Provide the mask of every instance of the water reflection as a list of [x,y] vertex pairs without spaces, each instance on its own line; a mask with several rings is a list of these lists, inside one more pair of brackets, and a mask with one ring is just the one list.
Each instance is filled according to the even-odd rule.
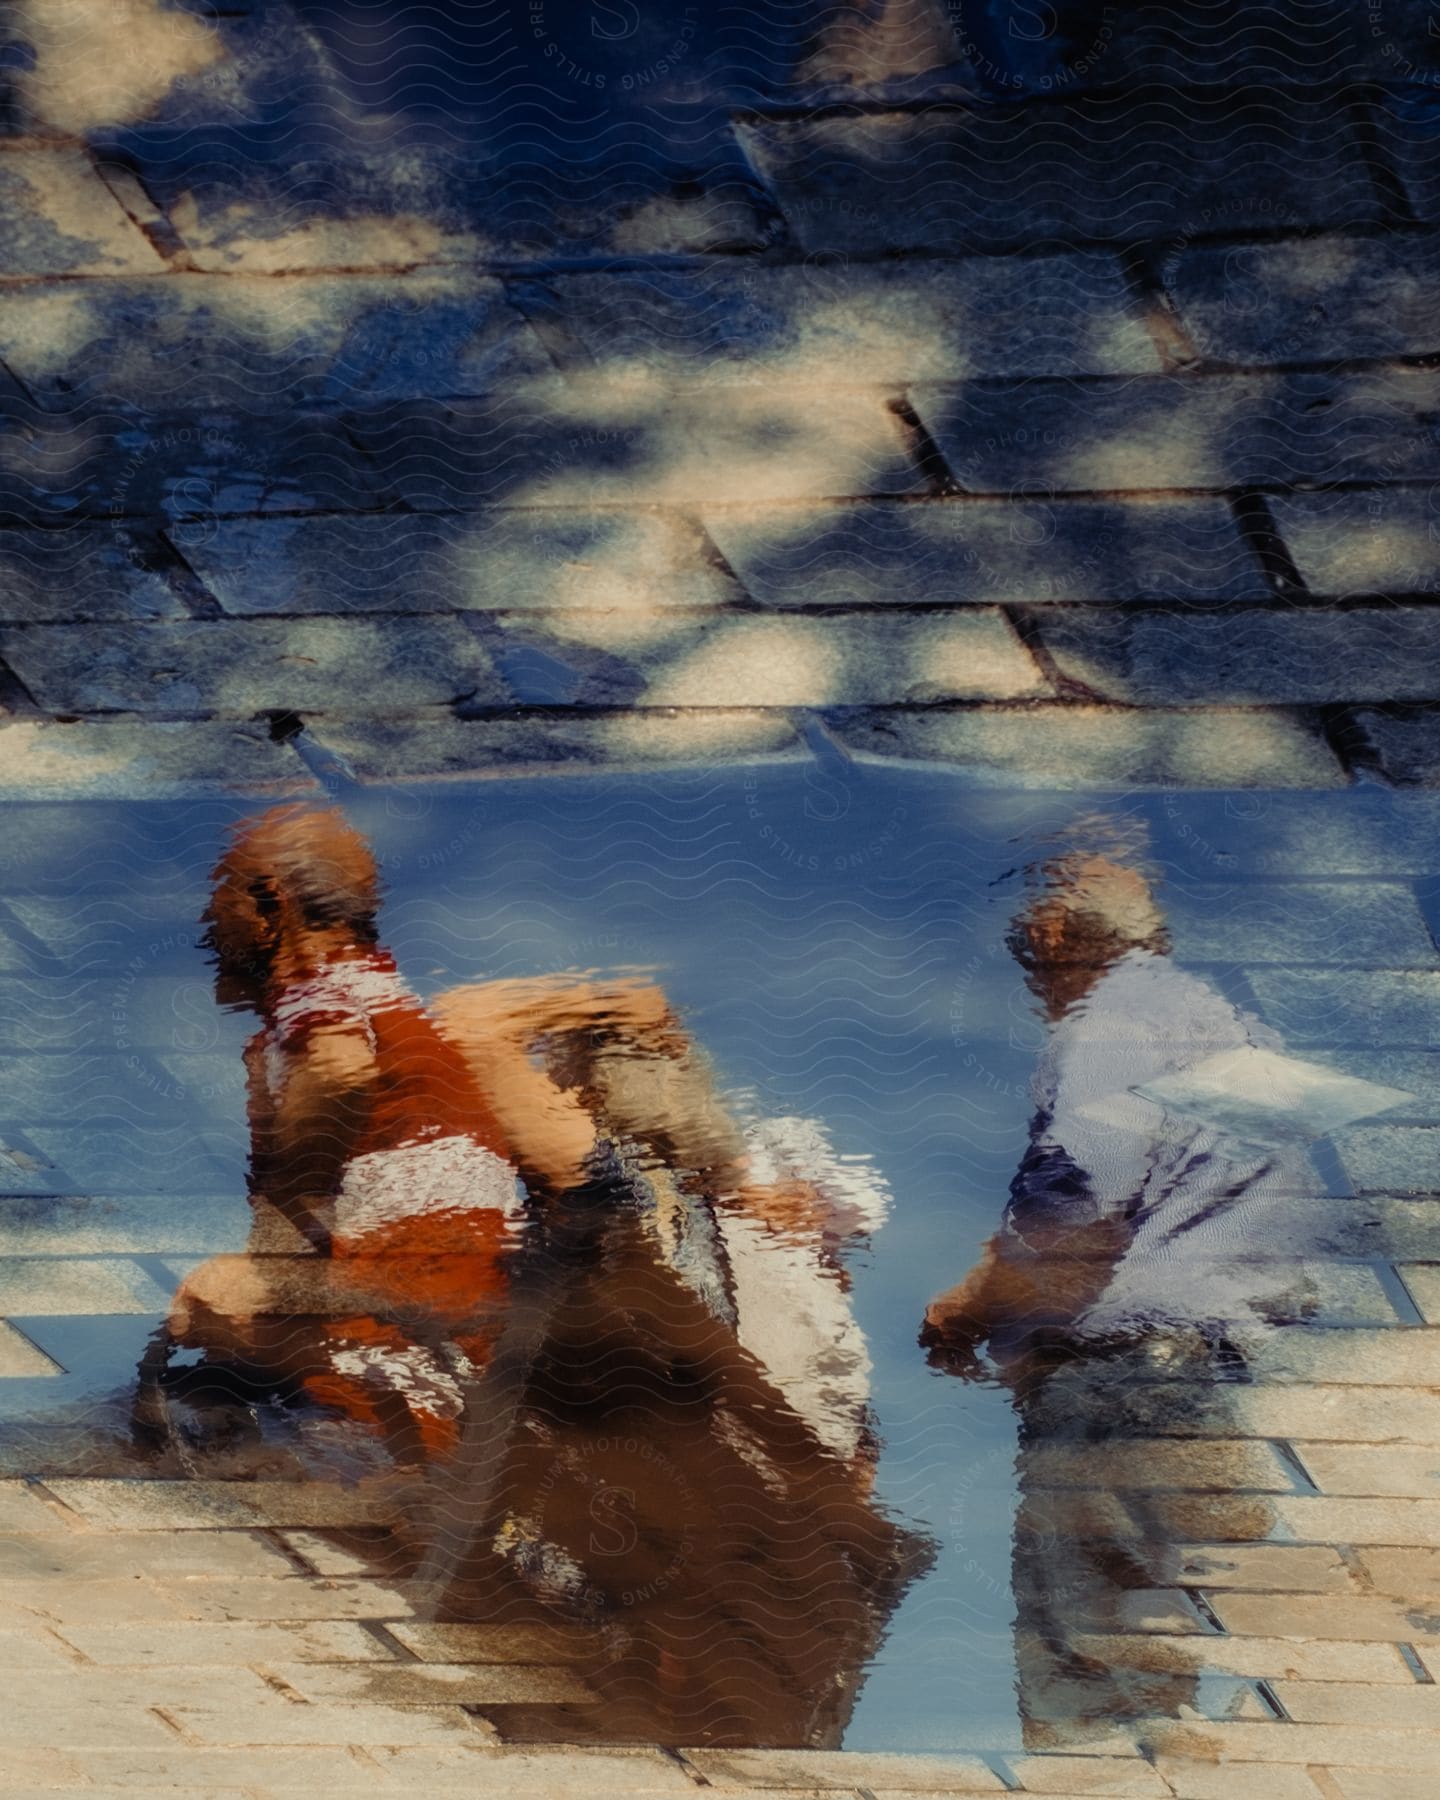
[[[999,1376],[1012,1389],[1021,1421],[1014,1565],[1018,1694],[1026,1742],[1037,1749],[1096,1737],[1120,1719],[1254,1705],[1266,1716],[1263,1695],[1241,1683],[1219,1700],[1202,1697],[1204,1650],[1168,1655],[1160,1639],[1144,1667],[1117,1666],[1103,1633],[1141,1629],[1202,1634],[1210,1623],[1184,1594],[1158,1592],[1188,1535],[1166,1489],[1229,1485],[1222,1458],[1206,1480],[1204,1446],[1174,1444],[1167,1434],[1203,1431],[1198,1411],[1213,1415],[1217,1385],[1247,1380],[1246,1352],[1278,1328],[1310,1318],[1318,1301],[1309,1276],[1325,1249],[1327,1181],[1312,1157],[1312,1139],[1409,1096],[1287,1056],[1280,1035],[1176,960],[1135,820],[1081,819],[1060,852],[1034,861],[1007,941],[1048,1026],[1032,1084],[1036,1111],[1000,1224],[972,1270],[928,1305],[920,1335],[933,1366],[970,1382]],[[1195,1455],[1185,1480],[1176,1480],[1176,1450]],[[1249,1536],[1265,1537],[1269,1514],[1261,1502]]]
[[925,1551],[871,1501],[876,1451],[867,1348],[851,1309],[846,1249],[883,1223],[889,1197],[869,1166],[837,1158],[813,1121],[740,1116],[726,1104],[660,986],[645,973],[470,984],[422,1006],[377,938],[379,880],[369,845],[335,810],[279,807],[237,830],[217,867],[206,917],[220,1003],[255,1011],[261,1024],[247,1046],[251,1230],[244,1254],[215,1256],[186,1276],[141,1366],[134,1423],[138,1440],[192,1472],[259,1468],[282,1427],[347,1471],[393,1477],[405,1517],[386,1573],[413,1576],[435,1617],[493,1623],[560,1622],[579,1631],[577,1656],[601,1706],[564,1722],[565,1733],[682,1742],[835,1744],[890,1610]]

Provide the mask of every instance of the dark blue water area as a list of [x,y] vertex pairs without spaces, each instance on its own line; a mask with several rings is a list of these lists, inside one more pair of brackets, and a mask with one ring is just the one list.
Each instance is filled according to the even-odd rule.
[[[903,1596],[861,1690],[844,1743],[855,1748],[1017,1746],[1011,1560],[1017,1421],[1003,1387],[959,1384],[928,1368],[915,1338],[927,1300],[962,1275],[997,1224],[1030,1124],[1029,1082],[1044,1030],[1005,939],[1029,869],[1078,842],[1125,842],[1151,866],[1183,960],[1227,884],[1406,877],[1427,907],[1434,899],[1436,801],[1366,789],[1320,794],[1075,796],[978,789],[934,771],[768,763],[665,775],[509,779],[398,789],[344,787],[337,798],[377,851],[386,888],[381,931],[410,984],[427,996],[459,981],[635,966],[655,971],[730,1092],[749,1095],[760,1114],[818,1120],[839,1156],[869,1164],[893,1196],[889,1220],[853,1258],[853,1304],[874,1362],[873,1393],[883,1444],[876,1495],[885,1510],[934,1543],[933,1563]],[[11,807],[4,818],[0,1137],[6,1147],[3,1256],[10,1316],[67,1374],[0,1381],[0,1423],[28,1419],[41,1457],[47,1416],[81,1418],[89,1401],[124,1390],[167,1289],[198,1256],[244,1246],[247,1130],[240,1056],[254,1021],[216,1008],[197,922],[226,829],[267,802],[212,801]],[[99,1284],[88,1303],[35,1305],[16,1270],[25,1255],[83,1263]],[[1219,983],[1235,977],[1205,948]],[[131,1299],[106,1307],[119,1280]]]

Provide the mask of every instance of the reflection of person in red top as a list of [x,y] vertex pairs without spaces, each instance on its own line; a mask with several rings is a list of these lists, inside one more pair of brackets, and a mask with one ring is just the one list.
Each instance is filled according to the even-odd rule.
[[255,1009],[263,1023],[247,1048],[253,1225],[247,1253],[214,1257],[184,1280],[153,1362],[180,1347],[204,1352],[208,1372],[228,1365],[263,1390],[277,1383],[377,1428],[393,1453],[409,1461],[453,1448],[467,1384],[486,1364],[507,1305],[510,1265],[529,1216],[516,1176],[538,1203],[596,1188],[609,1144],[622,1135],[652,1150],[651,1185],[674,1186],[661,1164],[690,1171],[736,1220],[792,1256],[807,1255],[839,1298],[838,1267],[822,1268],[826,1245],[868,1225],[746,1136],[722,1106],[659,987],[644,977],[557,977],[458,988],[426,1009],[377,942],[378,874],[369,846],[335,809],[279,806],[239,830],[217,867],[207,917],[221,1003]]
[[142,1367],[136,1426],[184,1467],[254,1470],[292,1429],[305,1467],[411,1464],[390,1548],[440,1618],[568,1619],[587,1632],[585,1676],[605,1698],[590,1734],[676,1742],[834,1743],[888,1612],[924,1550],[876,1508],[868,1352],[850,1307],[843,1245],[883,1222],[888,1195],[860,1157],[839,1157],[814,1121],[750,1117],[725,1103],[656,984],[641,974],[474,983],[421,1005],[377,941],[378,876],[368,847],[336,811],[285,806],[240,829],[218,865],[208,918],[220,1001],[254,1009],[262,1024],[248,1046],[252,1229],[245,1253],[214,1257],[187,1276]]

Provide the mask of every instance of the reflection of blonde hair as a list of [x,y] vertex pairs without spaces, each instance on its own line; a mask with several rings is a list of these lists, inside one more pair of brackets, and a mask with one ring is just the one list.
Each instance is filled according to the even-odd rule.
[[1043,1000],[1051,1017],[1058,1017],[1086,993],[1106,967],[1131,950],[1142,949],[1163,955],[1170,947],[1163,914],[1142,871],[1103,853],[1078,851],[1043,863],[1032,874],[1032,897],[1017,918],[1007,941],[1026,972],[1030,988]]
[[338,810],[299,804],[279,806],[236,828],[228,846],[212,872],[213,892],[203,918],[210,928],[208,938],[223,971],[259,973],[283,934],[342,927],[363,940],[373,941],[379,898],[378,871],[369,845]]

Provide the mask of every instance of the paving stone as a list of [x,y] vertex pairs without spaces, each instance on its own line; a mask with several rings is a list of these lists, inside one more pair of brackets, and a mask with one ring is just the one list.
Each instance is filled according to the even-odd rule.
[[313,1580],[298,1576],[278,1579],[238,1579],[232,1580],[187,1578],[175,1584],[164,1583],[162,1574],[156,1573],[169,1616],[216,1622],[287,1622],[353,1620],[394,1620],[407,1618],[418,1604],[433,1604],[434,1593],[413,1584],[389,1584],[364,1580]]
[[345,1749],[305,1747],[225,1749],[189,1744],[177,1745],[172,1734],[169,1747],[157,1750],[88,1749],[75,1752],[69,1759],[80,1779],[152,1796],[174,1790],[188,1796],[210,1783],[221,1789],[317,1793],[330,1781],[352,1795],[356,1790],[358,1761]]
[[1207,360],[1245,365],[1430,354],[1437,346],[1436,328],[1425,301],[1440,270],[1440,238],[1408,234],[1379,237],[1315,236],[1278,242],[1192,245],[1167,258],[1159,272],[1174,299],[1189,338]]
[[1276,1695],[1293,1721],[1304,1723],[1427,1727],[1440,1730],[1440,1688],[1433,1684],[1401,1690],[1372,1686],[1340,1687],[1336,1684],[1284,1683],[1277,1684]]
[[[1440,1323],[1440,1267],[1435,1264],[1408,1263],[1401,1265],[1400,1272],[1412,1297],[1427,1323]],[[1440,1243],[1431,1246],[1433,1254],[1440,1255]]]
[[1056,103],[754,122],[742,128],[743,142],[775,193],[795,235],[805,250],[854,252],[963,247],[1032,249],[1068,239],[1147,240],[1197,232],[1218,214],[1231,230],[1272,222],[1277,215],[1331,226],[1375,218],[1376,202],[1350,125],[1334,101],[1271,90],[1233,88],[1208,92],[1132,91]]
[[1148,1564],[1159,1578],[1192,1588],[1291,1592],[1342,1593],[1354,1591],[1354,1579],[1338,1551],[1327,1546],[1223,1545],[1159,1546],[1149,1553]]
[[1397,480],[1434,473],[1440,448],[1430,424],[1440,390],[1440,378],[1428,371],[1380,370],[1351,373],[1320,371],[1271,374],[1136,378],[1132,380],[916,387],[911,398],[961,486],[969,491],[1007,494],[1235,487],[1255,483],[1282,487],[1374,477]]
[[1340,611],[1302,610],[1251,611],[1207,616],[1178,610],[1131,612],[1076,608],[1031,613],[1043,645],[1063,674],[1107,699],[1143,705],[1205,701],[1314,704],[1347,700],[1440,698],[1440,618],[1421,606]]
[[1166,913],[1177,957],[1202,961],[1293,964],[1338,963],[1384,967],[1432,967],[1440,959],[1409,884],[1332,883],[1269,883],[1265,884],[1171,884],[1166,894]]
[[598,1698],[574,1673],[560,1668],[518,1663],[480,1664],[419,1664],[297,1667],[292,1673],[283,1666],[267,1665],[307,1699],[315,1701],[340,1701],[416,1705],[592,1704]]
[[1440,1495],[1440,1452],[1418,1449],[1404,1450],[1392,1445],[1378,1455],[1373,1446],[1350,1446],[1296,1441],[1293,1446],[1317,1486],[1326,1494],[1349,1496],[1386,1496],[1425,1498]]
[[[757,248],[769,237],[767,212],[719,107],[683,95],[673,120],[649,105],[651,85],[676,41],[659,17],[606,37],[558,10],[538,26],[518,18],[502,40],[480,20],[444,20],[439,40],[434,15],[403,15],[380,41],[346,31],[336,19],[277,6],[216,21],[230,55],[200,82],[178,84],[149,118],[95,135],[103,148],[137,167],[199,267],[252,272],[389,267],[398,271],[437,262]],[[303,139],[305,157],[278,157],[261,119]],[[497,55],[510,105],[495,104]],[[604,87],[605,113],[594,103]]]
[[68,1532],[71,1528],[63,1514],[50,1504],[26,1482],[4,1480],[0,1485],[0,1533]]
[[706,528],[751,596],[766,606],[785,608],[825,605],[1163,599],[1193,602],[1266,598],[1267,590],[1259,567],[1241,541],[1232,513],[1219,499],[1143,500],[1112,504],[1019,497],[1002,503],[961,501],[713,511],[703,514]]
[[505,402],[404,403],[343,416],[350,463],[361,462],[350,483],[374,495],[369,504],[458,513],[486,504],[579,508],[617,505],[751,504],[832,497],[923,492],[926,484],[910,456],[898,420],[879,393],[832,387],[824,391],[775,383],[759,387],[683,387],[661,380],[612,381],[596,376],[521,392]]
[[512,1664],[556,1665],[583,1655],[593,1642],[587,1635],[558,1624],[554,1626],[460,1623],[401,1622],[388,1626],[389,1633],[426,1664]]
[[[1185,1390],[1183,1398],[1165,1399],[1164,1389],[1151,1396],[1138,1421],[1152,1429],[1162,1429],[1168,1416],[1172,1429],[1185,1431],[1244,1432],[1263,1437],[1319,1439],[1344,1443],[1440,1445],[1440,1396],[1427,1388],[1303,1385],[1260,1381],[1236,1387],[1222,1398],[1214,1393]],[[1342,1356],[1349,1353],[1342,1338],[1335,1346]]]
[[573,770],[580,767],[619,768],[673,764],[792,759],[805,754],[798,733],[785,714],[773,711],[715,708],[568,718],[563,715],[484,720],[388,721],[316,720],[310,732],[316,743],[340,756],[361,780],[379,782],[440,776]]
[[1368,708],[1357,708],[1353,715],[1355,722],[1384,774],[1393,782],[1405,785],[1440,785],[1440,711],[1402,708],[1383,712]]
[[1402,1045],[1429,1046],[1440,1026],[1440,976],[1420,971],[1339,971],[1258,968],[1250,978],[1267,1020],[1278,1028],[1290,1044],[1350,1044],[1389,1048]]
[[1293,1491],[1295,1475],[1270,1445],[1242,1441],[1229,1443],[1213,1439],[1192,1444],[1163,1439],[1129,1438],[1115,1442],[1077,1447],[1061,1444],[1037,1444],[1027,1449],[1027,1487],[1035,1491],[1052,1486],[1155,1489],[1255,1489],[1280,1492]]
[[1336,786],[1345,778],[1328,745],[1305,722],[1278,712],[1208,709],[1151,711],[1042,705],[1022,708],[930,709],[912,712],[884,708],[836,718],[831,727],[855,755],[867,760],[901,760],[963,764],[967,781],[1009,787],[1098,790],[1148,788],[1283,788]]
[[960,698],[1013,698],[1044,692],[1047,685],[1005,618],[996,610],[976,608],[950,614],[904,613],[834,615],[823,619],[744,615],[674,618],[666,615],[598,617],[592,622],[577,614],[505,619],[509,635],[561,659],[577,671],[572,703],[603,706],[735,708],[923,703]]
[[1403,1331],[1367,1330],[1336,1332],[1290,1327],[1246,1345],[1247,1362],[1255,1379],[1262,1381],[1295,1381],[1311,1384],[1347,1383],[1364,1388],[1383,1387],[1420,1388],[1440,1384],[1440,1332],[1412,1329]]
[[684,1756],[718,1790],[737,1787],[776,1789],[807,1785],[818,1787],[863,1787],[882,1791],[902,1787],[918,1793],[994,1793],[1004,1791],[1004,1784],[979,1757],[853,1753],[776,1749],[685,1749]]
[[1112,1614],[1105,1622],[1125,1631],[1157,1631],[1170,1633],[1207,1632],[1212,1628],[1188,1595],[1174,1590],[1139,1590],[1124,1591],[1119,1595]]
[[11,1378],[23,1379],[56,1376],[64,1372],[59,1365],[8,1322],[0,1321],[0,1379]]
[[[148,1534],[108,1532],[91,1536],[37,1536],[26,1539],[0,1537],[0,1570],[9,1590],[15,1583],[43,1582],[59,1601],[70,1583],[83,1603],[88,1585],[120,1578],[145,1579],[157,1572],[155,1537]],[[195,1576],[236,1577],[292,1576],[294,1566],[278,1551],[254,1536],[238,1532],[187,1533],[166,1543],[163,1560],[164,1574],[173,1579]],[[164,1633],[156,1633],[154,1641],[159,1643]]]
[[1265,1761],[1372,1766],[1434,1774],[1434,1738],[1430,1732],[1296,1725],[1271,1722],[1266,1724],[1146,1721],[1137,1727],[1159,1755],[1171,1750],[1183,1755],[1209,1754],[1219,1763]]
[[1086,1794],[1113,1796],[1170,1796],[1171,1790],[1149,1763],[1138,1758],[1120,1759],[1096,1756],[1045,1755],[1028,1757],[1007,1757],[1007,1766],[1021,1785],[1021,1792],[1047,1795]]
[[547,1800],[586,1800],[594,1794],[640,1795],[649,1793],[692,1795],[696,1784],[678,1763],[657,1750],[641,1748],[567,1747],[526,1749],[516,1746],[492,1749],[454,1745],[440,1749],[374,1748],[369,1754],[391,1779],[414,1793],[459,1784],[467,1794],[490,1792],[542,1796]]
[[684,517],[653,512],[490,511],[463,516],[385,515],[280,519],[238,519],[219,522],[202,545],[187,550],[187,559],[227,612],[236,615],[475,610],[651,609],[657,604],[691,607],[729,604],[744,595],[719,566],[698,526]]
[[1304,1768],[1267,1762],[1251,1766],[1233,1763],[1222,1766],[1172,1757],[1156,1757],[1154,1766],[1179,1800],[1317,1800],[1322,1792]]
[[58,619],[159,619],[183,616],[183,610],[162,577],[142,565],[139,543],[111,527],[91,525],[68,531],[0,530],[0,621],[24,623]]
[[60,1715],[57,1721],[63,1733],[66,1714],[91,1708],[124,1709],[146,1712],[155,1707],[273,1703],[275,1693],[256,1672],[242,1668],[149,1668],[133,1670],[95,1670],[72,1659],[60,1679],[48,1668],[11,1672],[5,1680],[7,1705],[30,1713],[48,1705]]
[[599,369],[615,380],[634,374],[710,384],[781,381],[830,386],[872,383],[901,388],[915,381],[985,376],[1141,373],[1159,368],[1158,354],[1133,305],[1118,259],[1101,253],[1030,260],[1018,288],[1013,265],[1002,259],[853,263],[812,259],[793,266],[738,265],[732,261],[689,268],[563,275],[519,284],[516,299],[536,325],[544,325],[562,361]]
[[43,149],[5,148],[0,152],[0,260],[8,276],[157,274],[164,266],[141,232],[132,224],[83,151],[66,145]]
[[495,702],[507,697],[480,644],[459,621],[437,618],[405,621],[324,619],[202,622],[122,628],[16,627],[0,632],[0,648],[41,704],[62,711],[122,710],[253,714],[263,709],[327,709],[341,705],[351,712],[403,712],[473,694]]
[[50,1480],[45,1484],[49,1491],[89,1523],[103,1529],[173,1531],[233,1526],[350,1525],[386,1522],[393,1518],[396,1501],[372,1484],[349,1488],[314,1482],[167,1480]]
[[[1298,1495],[1274,1497],[1276,1525],[1297,1540],[1352,1544],[1412,1544],[1429,1547],[1440,1544],[1440,1501],[1414,1498],[1382,1499]],[[1278,1618],[1272,1618],[1270,1630],[1280,1630]],[[1206,1497],[1197,1497],[1197,1508],[1207,1504]],[[1340,1636],[1338,1622],[1330,1634]]]
[[123,8],[12,7],[7,39],[18,74],[20,116],[28,129],[75,136],[118,119],[144,116],[161,102],[173,85],[210,69],[223,54],[212,20],[164,6],[161,0],[128,0]]
[[1440,1127],[1390,1125],[1386,1124],[1351,1127],[1338,1135],[1335,1143],[1346,1173],[1359,1193],[1440,1193],[1440,1167],[1435,1156],[1440,1147]]
[[309,403],[340,405],[421,395],[486,393],[501,385],[552,372],[548,359],[496,280],[468,275],[411,273],[402,281],[383,276],[268,278],[184,275],[125,282],[32,284],[10,294],[0,324],[0,357],[31,393],[53,402],[90,394],[111,403],[183,412],[213,407],[255,410]]
[[[367,462],[337,417],[298,409],[264,412],[212,411],[196,416],[123,417],[101,400],[80,398],[62,411],[46,413],[27,400],[7,403],[0,396],[0,517],[57,526],[90,516],[113,520],[169,521],[172,534],[184,549],[202,543],[218,517],[233,512],[292,512],[323,508],[354,511],[376,506],[381,469]],[[479,456],[476,480],[496,482],[494,456]],[[509,445],[494,451],[503,460]]]
[[[114,1625],[65,1625],[63,1637],[93,1662],[106,1666],[178,1665],[197,1666],[285,1662],[366,1662],[388,1659],[382,1644],[358,1623],[329,1621],[296,1623],[226,1622]],[[167,1550],[163,1564],[166,1574],[176,1573]],[[96,1542],[114,1542],[109,1536]]]
[[43,414],[28,402],[0,400],[0,517],[55,524],[83,517],[166,518],[183,554],[204,544],[223,516],[268,513],[409,511],[462,513],[500,503],[576,508],[620,504],[750,503],[925,490],[899,423],[882,396],[865,391],[792,388],[686,390],[663,384],[571,380],[494,399],[384,401],[339,415],[298,408],[260,413],[208,411],[198,418],[165,416],[122,422],[96,401],[81,401],[62,415]]
[[242,1697],[233,1704],[167,1708],[181,1728],[204,1744],[223,1745],[331,1744],[339,1745],[443,1743],[458,1736],[489,1735],[489,1730],[458,1707],[373,1705],[298,1705],[279,1698],[247,1704]]
[[[164,1748],[174,1743],[174,1731],[153,1714],[133,1705],[122,1708],[91,1706],[76,1709],[64,1718],[65,1751],[86,1748]],[[45,1698],[27,1707],[8,1703],[0,1720],[0,1752],[7,1760],[12,1746],[53,1746],[57,1732],[56,1685],[52,1678]]]
[[1420,1643],[1433,1639],[1440,1643],[1440,1615],[1389,1600],[1362,1596],[1333,1596],[1257,1594],[1217,1591],[1209,1602],[1227,1632],[1242,1636],[1265,1630],[1299,1638]]
[[177,1621],[193,1616],[174,1596],[174,1589],[168,1594],[159,1591],[142,1576],[136,1573],[112,1579],[77,1577],[31,1579],[17,1576],[5,1582],[6,1619],[17,1621],[43,1620],[47,1625]]
[[1313,1681],[1366,1682],[1409,1685],[1414,1677],[1392,1645],[1379,1643],[1310,1641],[1271,1636],[1262,1637],[1216,1636],[1207,1637],[1086,1634],[1076,1639],[1076,1652],[1093,1656],[1110,1665],[1164,1673],[1190,1674],[1203,1669],[1259,1679],[1289,1678]]
[[54,1640],[37,1630],[7,1628],[0,1630],[0,1667],[6,1671],[42,1669],[46,1671],[73,1667],[73,1661],[61,1652]]
[[1371,1548],[1356,1552],[1357,1559],[1366,1576],[1379,1592],[1396,1596],[1406,1601],[1434,1603],[1440,1596],[1440,1550]]
[[1340,1800],[1430,1800],[1433,1793],[1433,1772],[1429,1771],[1416,1775],[1404,1775],[1392,1769],[1376,1770],[1362,1770],[1346,1768],[1332,1768],[1325,1771]]
[[[286,745],[273,743],[265,726],[242,721],[226,723],[152,721],[141,725],[123,720],[56,722],[25,719],[0,724],[0,798],[33,801],[38,797],[126,799],[150,799],[242,791],[297,795],[318,790],[318,784]],[[71,639],[76,645],[86,635],[82,628]]]
[[1433,592],[1440,584],[1440,514],[1433,490],[1375,488],[1274,497],[1271,514],[1309,592],[1326,597]]
[[20,1318],[58,1314],[105,1315],[165,1312],[169,1301],[138,1264],[122,1260],[29,1258],[0,1258],[0,1314]]

